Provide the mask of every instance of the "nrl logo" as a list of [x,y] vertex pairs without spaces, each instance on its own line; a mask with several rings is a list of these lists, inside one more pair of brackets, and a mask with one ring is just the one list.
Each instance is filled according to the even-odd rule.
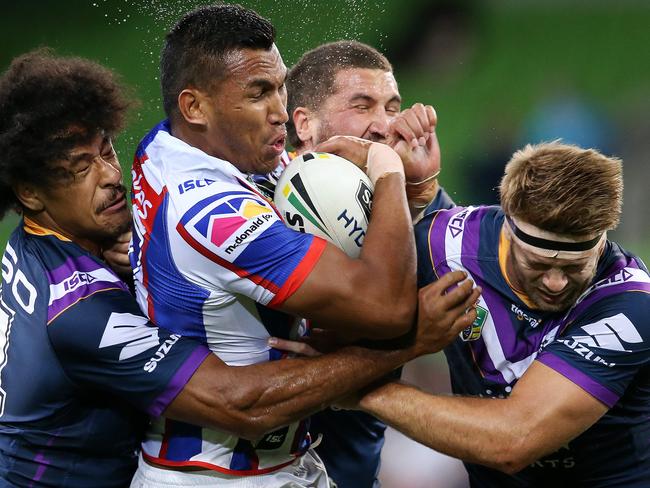
[[473,323],[468,327],[463,330],[459,335],[460,339],[466,342],[470,341],[474,341],[480,338],[483,327],[486,321],[489,314],[488,310],[482,307],[477,305],[476,307],[477,317]]

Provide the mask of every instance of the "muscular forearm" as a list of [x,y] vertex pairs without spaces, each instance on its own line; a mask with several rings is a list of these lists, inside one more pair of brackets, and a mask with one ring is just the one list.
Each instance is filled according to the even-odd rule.
[[305,417],[324,408],[337,399],[364,386],[418,355],[413,348],[390,351],[373,350],[354,346],[349,346],[320,357],[288,359],[241,367],[227,367],[214,356],[208,357],[164,414],[168,417],[231,432],[236,435],[251,439]]
[[[388,383],[368,394],[361,401],[362,408],[413,439],[442,453],[473,463],[481,464],[508,472],[516,472],[530,461],[521,456],[528,433],[525,424],[517,416],[517,412],[508,412],[506,400],[443,396],[434,396],[400,383]],[[530,462],[538,457],[534,453]]]
[[360,257],[367,269],[365,283],[359,285],[358,289],[364,292],[356,294],[355,298],[375,305],[371,306],[378,320],[384,320],[388,317],[393,317],[392,321],[403,324],[402,332],[408,329],[413,322],[416,300],[416,262],[414,236],[411,218],[404,190],[404,181],[401,175],[391,173],[377,182],[371,220]]

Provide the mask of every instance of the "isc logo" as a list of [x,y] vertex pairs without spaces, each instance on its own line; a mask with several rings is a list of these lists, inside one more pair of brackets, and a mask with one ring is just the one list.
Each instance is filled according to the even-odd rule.
[[64,290],[69,291],[74,289],[81,285],[86,284],[90,284],[97,279],[90,273],[84,272],[75,272],[71,277],[64,282]]
[[183,194],[184,192],[192,190],[196,188],[200,188],[208,186],[216,181],[206,178],[201,179],[188,180],[178,185],[179,194]]

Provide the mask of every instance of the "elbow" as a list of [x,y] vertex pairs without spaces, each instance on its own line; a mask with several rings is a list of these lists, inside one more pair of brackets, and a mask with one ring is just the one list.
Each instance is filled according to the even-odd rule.
[[367,338],[375,340],[386,340],[404,336],[409,333],[413,326],[415,315],[415,306],[411,307],[410,304],[399,304],[395,303],[393,306],[383,307],[377,307],[374,320],[369,320],[370,318],[366,317],[364,334]]
[[239,437],[252,441],[258,440],[268,433],[272,432],[281,426],[278,422],[273,422],[269,415],[253,416],[245,415],[241,415],[240,420],[237,425],[235,434]]
[[502,448],[493,451],[493,456],[486,464],[493,468],[498,470],[508,475],[513,475],[522,470],[534,462],[538,457],[525,442],[525,440],[519,440],[505,443],[504,441]]

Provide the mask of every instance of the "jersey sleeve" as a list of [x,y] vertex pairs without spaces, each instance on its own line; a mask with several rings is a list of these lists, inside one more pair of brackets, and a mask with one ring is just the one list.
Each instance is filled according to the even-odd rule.
[[47,325],[49,339],[69,379],[80,386],[114,394],[153,416],[159,416],[178,394],[210,352],[206,347],[196,342],[152,325],[141,313],[134,300],[127,292],[120,290],[99,291],[68,308]]
[[171,236],[175,264],[184,276],[194,282],[213,289],[215,283],[227,292],[245,295],[262,304],[277,307],[297,290],[312,270],[327,245],[324,240],[309,234],[300,233],[290,229],[285,225],[270,203],[260,196],[244,189],[232,190],[214,194],[200,200],[177,217],[171,212],[170,228],[174,225],[177,233]]
[[650,325],[647,320],[647,312],[650,308],[650,294],[640,291],[613,295],[595,304],[585,313],[574,321],[549,344],[542,348],[537,360],[550,367],[570,380],[611,408],[623,394],[641,368],[650,363]]

